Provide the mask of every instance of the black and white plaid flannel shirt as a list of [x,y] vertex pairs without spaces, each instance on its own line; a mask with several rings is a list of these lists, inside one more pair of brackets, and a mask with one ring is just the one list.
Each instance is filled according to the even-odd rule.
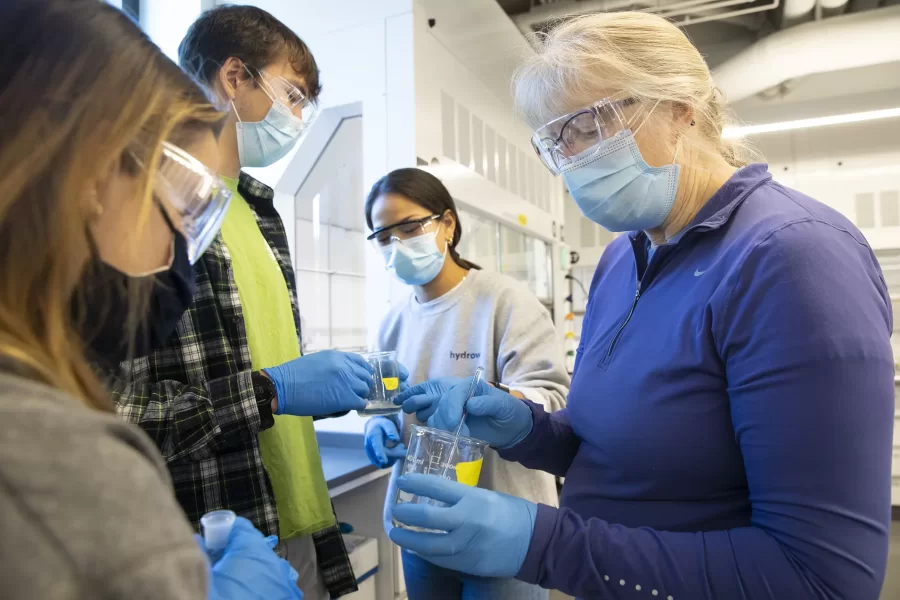
[[[262,461],[258,440],[260,418],[251,378],[251,361],[242,309],[229,254],[219,235],[196,264],[196,290],[193,301],[164,348],[126,364],[111,386],[119,414],[148,433],[166,458],[178,500],[196,528],[201,516],[209,511],[227,508],[248,519],[266,535],[278,535],[278,518],[272,486]],[[273,205],[273,189],[241,172],[238,190],[253,210],[260,229],[280,265],[288,287],[298,337],[300,329],[295,280],[284,226]],[[358,589],[343,539],[336,525],[313,535],[319,565],[331,596],[338,597]]]

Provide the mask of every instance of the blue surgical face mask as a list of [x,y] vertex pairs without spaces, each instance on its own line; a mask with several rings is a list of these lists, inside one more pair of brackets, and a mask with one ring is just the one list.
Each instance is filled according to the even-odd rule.
[[614,137],[602,142],[596,150],[584,159],[574,162],[562,174],[571,195],[585,216],[610,231],[617,232],[654,229],[662,225],[671,212],[677,192],[680,168],[676,163],[652,168],[643,160],[631,130],[624,130]]
[[443,252],[439,250],[435,242],[437,232],[420,235],[403,241],[395,240],[388,246],[382,249],[383,254],[388,270],[392,271],[398,279],[409,285],[421,286],[429,283],[435,279],[443,267],[446,255],[446,246]]
[[272,105],[263,121],[255,122],[243,122],[239,120],[236,124],[239,159],[242,167],[267,167],[286,155],[299,139],[304,129],[304,124],[301,119],[292,114],[289,108],[277,101],[273,101]]

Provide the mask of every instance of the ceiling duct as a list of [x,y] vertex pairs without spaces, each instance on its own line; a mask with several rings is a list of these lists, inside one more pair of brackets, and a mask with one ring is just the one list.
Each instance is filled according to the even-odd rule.
[[[623,0],[560,0],[552,2],[545,2],[532,8],[529,12],[512,15],[512,19],[523,33],[529,34],[542,29],[555,20],[564,19],[586,14],[635,10],[655,13],[670,19],[677,25],[683,26],[712,21],[739,19],[744,16],[777,9],[783,1],[793,4],[810,5],[806,12],[810,12],[816,0]],[[828,0],[834,2],[840,0]]]
[[856,14],[850,14],[804,24],[772,34],[722,64],[713,73],[714,80],[729,102],[734,103],[774,87],[786,81],[810,75],[900,61],[900,42],[897,35],[900,30],[900,5]]

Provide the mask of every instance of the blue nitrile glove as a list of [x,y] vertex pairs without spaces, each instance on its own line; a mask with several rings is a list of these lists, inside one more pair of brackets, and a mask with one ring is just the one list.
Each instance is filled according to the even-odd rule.
[[264,369],[275,385],[278,405],[276,413],[299,416],[324,416],[348,411],[365,409],[366,399],[374,388],[373,369],[363,357],[357,354],[330,350],[326,350],[301,357],[275,367]]
[[511,447],[523,440],[531,432],[533,420],[531,411],[523,401],[482,381],[478,385],[472,398],[465,404],[471,381],[470,377],[454,387],[442,397],[434,413],[428,420],[428,426],[448,431],[455,432],[462,417],[464,403],[468,412],[462,431],[464,435],[485,441],[493,447],[501,449]]
[[455,386],[465,381],[471,381],[471,379],[454,377],[444,377],[423,382],[409,388],[400,394],[393,400],[394,404],[401,405],[403,411],[408,414],[416,413],[416,417],[421,423],[426,423],[436,409],[439,399]]
[[408,381],[409,377],[409,371],[404,365],[397,361],[398,371],[398,377],[400,381],[398,389],[398,395],[403,393],[410,389]]
[[[406,454],[406,448],[401,442],[401,438],[396,423],[389,417],[377,416],[368,419],[364,428],[365,442],[365,451],[371,463],[380,468],[391,467],[399,459],[403,459]],[[395,444],[391,447],[387,446],[388,441]]]
[[[302,600],[303,595],[297,585],[298,574],[287,561],[279,557],[274,551],[279,539],[275,536],[264,537],[247,519],[238,517],[232,529],[223,556],[212,566],[209,584],[208,600]],[[197,535],[199,544],[205,549],[202,537]]]
[[433,475],[411,474],[399,477],[397,483],[402,491],[435,499],[450,505],[442,507],[425,504],[402,503],[394,506],[393,517],[404,524],[447,532],[446,534],[417,532],[395,526],[389,533],[390,540],[402,547],[441,567],[483,577],[514,577],[519,571],[526,557],[532,537],[537,511],[537,504],[505,494],[465,485]]

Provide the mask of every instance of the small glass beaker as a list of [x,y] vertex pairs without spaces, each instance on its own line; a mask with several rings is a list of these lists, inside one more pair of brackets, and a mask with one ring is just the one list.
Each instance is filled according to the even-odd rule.
[[[422,426],[411,425],[407,453],[401,474],[419,473],[436,475],[474,487],[478,483],[487,442],[460,436],[454,450],[454,433]],[[445,506],[444,502],[398,490],[395,504],[407,503],[428,504],[435,506]],[[393,525],[418,531],[433,531],[408,525],[395,520]]]
[[381,415],[397,413],[401,408],[391,402],[399,393],[399,369],[396,350],[385,352],[373,352],[362,355],[373,368],[374,372],[373,376],[375,383],[374,390],[367,400],[367,404],[364,410],[357,411],[361,415]]

